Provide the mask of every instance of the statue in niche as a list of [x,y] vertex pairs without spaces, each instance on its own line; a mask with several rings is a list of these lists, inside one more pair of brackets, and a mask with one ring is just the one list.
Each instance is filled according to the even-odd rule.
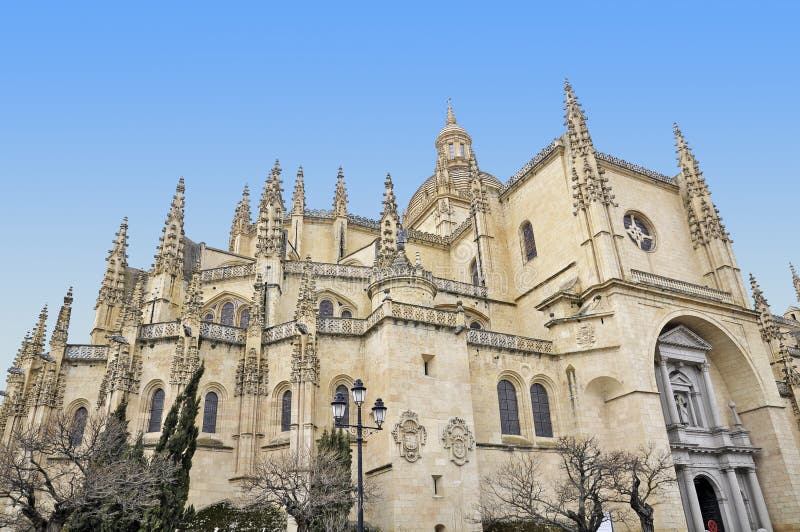
[[688,401],[685,396],[681,393],[675,393],[674,398],[678,413],[680,423],[685,425],[689,425],[691,421],[689,410],[689,405]]

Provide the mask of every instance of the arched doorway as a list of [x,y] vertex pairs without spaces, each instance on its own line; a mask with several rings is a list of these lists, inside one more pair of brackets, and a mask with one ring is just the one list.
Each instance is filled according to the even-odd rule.
[[697,493],[698,500],[704,525],[707,530],[713,530],[711,523],[713,521],[717,525],[716,530],[719,532],[724,532],[725,530],[721,513],[716,493],[713,486],[708,479],[702,476],[698,476],[694,480],[695,489]]

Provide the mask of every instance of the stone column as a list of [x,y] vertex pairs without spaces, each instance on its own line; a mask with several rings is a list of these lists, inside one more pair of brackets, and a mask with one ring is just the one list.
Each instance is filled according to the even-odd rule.
[[667,358],[661,354],[659,363],[662,380],[663,390],[666,395],[666,399],[668,407],[667,425],[680,424],[680,419],[675,402],[674,394],[669,376],[669,372],[667,366]]
[[710,376],[710,367],[708,362],[703,362],[702,367],[701,365],[704,383],[707,396],[708,405],[711,413],[712,421],[712,428],[721,427],[717,406],[716,398]]
[[749,490],[753,500],[760,527],[764,528],[768,532],[772,532],[772,529],[767,509],[755,470],[756,469],[747,469],[746,471]]
[[727,478],[732,497],[734,503],[735,511],[739,525],[739,529],[743,531],[750,531],[751,529],[745,505],[742,496],[736,473],[734,468],[726,468],[724,471]]
[[689,522],[690,528],[697,532],[703,532],[706,530],[702,519],[702,515],[697,494],[694,483],[694,480],[688,468],[684,466],[680,471],[681,481],[684,487],[684,492],[689,504]]

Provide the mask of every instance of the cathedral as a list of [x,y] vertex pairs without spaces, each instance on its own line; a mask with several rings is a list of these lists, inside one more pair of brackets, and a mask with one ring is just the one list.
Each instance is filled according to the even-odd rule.
[[[185,182],[179,179],[151,268],[127,263],[127,218],[118,229],[97,298],[90,345],[68,343],[72,291],[66,293],[48,342],[45,307],[9,369],[0,422],[3,439],[22,424],[40,422],[57,410],[73,416],[110,412],[125,399],[132,432],[143,432],[146,447],[154,447],[167,411],[201,361],[205,364],[189,501],[197,508],[241,497],[241,481],[270,453],[312,448],[324,429],[332,427],[331,399],[361,378],[367,388],[366,413],[379,396],[388,409],[383,429],[365,438],[364,478],[379,488],[382,502],[366,507],[366,521],[385,531],[474,531],[482,480],[515,453],[533,453],[550,466],[542,474],[558,476],[554,443],[560,435],[592,435],[604,449],[636,449],[647,445],[671,450],[677,480],[660,495],[655,515],[657,530],[703,532],[711,519],[725,532],[800,530],[800,374],[793,364],[800,356],[800,308],[774,315],[754,278],[750,275],[751,303],[726,230],[699,165],[681,130],[674,125],[678,171],[672,178],[596,150],[573,87],[565,83],[565,131],[504,181],[481,168],[471,137],[448,105],[444,128],[436,135],[434,173],[422,182],[404,209],[397,204],[391,176],[386,176],[379,220],[349,213],[344,170],[331,180],[332,210],[307,207],[302,167],[297,171],[290,203],[284,203],[283,172],[277,160],[271,169],[253,214],[247,187],[235,209],[227,247],[213,247],[184,232]],[[348,403],[344,419],[355,420],[356,406]],[[800,278],[792,267],[793,285],[800,299]]]

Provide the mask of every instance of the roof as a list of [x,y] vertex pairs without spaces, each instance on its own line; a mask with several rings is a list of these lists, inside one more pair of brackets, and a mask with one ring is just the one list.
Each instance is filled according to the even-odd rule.
[[[414,215],[427,204],[429,199],[435,196],[436,192],[436,176],[433,175],[426,179],[423,183],[412,196],[408,203],[407,214],[410,218]],[[468,166],[459,166],[448,169],[448,173],[456,191],[456,195],[461,196],[467,199],[470,197],[470,174]],[[485,185],[496,188],[502,187],[500,180],[490,174],[480,171],[481,178],[483,179]]]

